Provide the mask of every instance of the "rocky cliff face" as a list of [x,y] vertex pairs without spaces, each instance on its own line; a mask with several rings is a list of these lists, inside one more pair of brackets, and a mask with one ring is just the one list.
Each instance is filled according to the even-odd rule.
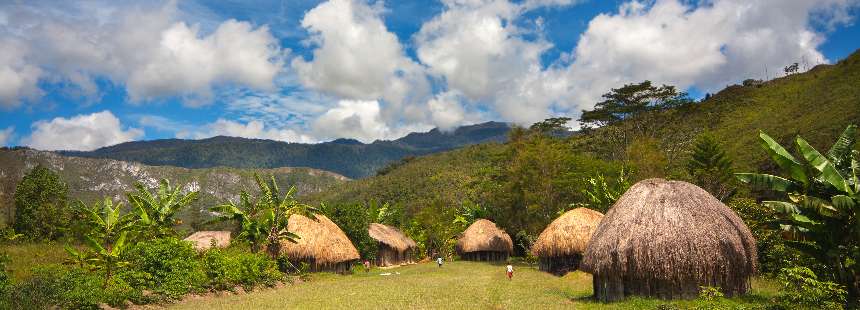
[[274,175],[283,190],[292,185],[296,186],[300,196],[321,191],[350,180],[342,175],[322,170],[306,168],[245,169],[222,167],[192,169],[164,166],[150,166],[138,163],[113,160],[64,156],[56,153],[25,149],[13,149],[2,148],[0,152],[0,223],[8,223],[13,216],[15,187],[28,171],[40,164],[57,172],[69,186],[69,197],[71,201],[81,200],[89,204],[108,195],[116,200],[125,201],[125,193],[134,190],[134,182],[139,182],[150,188],[156,188],[160,179],[167,178],[173,184],[183,184],[183,191],[200,191],[200,199],[181,216],[186,225],[200,225],[208,216],[207,208],[237,198],[242,188],[255,193],[253,174],[258,173],[262,176]]

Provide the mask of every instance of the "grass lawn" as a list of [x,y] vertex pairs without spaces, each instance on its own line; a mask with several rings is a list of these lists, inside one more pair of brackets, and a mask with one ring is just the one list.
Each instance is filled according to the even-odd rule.
[[32,276],[31,268],[38,265],[56,264],[61,263],[66,260],[69,256],[65,251],[62,243],[57,242],[55,243],[33,243],[6,245],[0,246],[0,253],[8,254],[11,260],[7,266],[12,272],[13,279],[18,280],[22,280]]
[[[448,262],[441,269],[432,264],[422,264],[385,270],[373,270],[369,273],[359,272],[353,275],[314,274],[309,282],[273,289],[267,289],[245,294],[216,297],[191,298],[168,307],[175,309],[335,309],[524,309],[605,309],[654,308],[662,304],[670,304],[683,308],[690,308],[699,306],[727,308],[735,308],[766,303],[777,292],[777,287],[769,281],[754,280],[752,294],[743,298],[723,299],[713,302],[698,300],[668,302],[660,300],[635,298],[620,303],[604,304],[592,301],[588,298],[592,293],[590,275],[580,272],[572,273],[560,278],[538,271],[533,267],[517,266],[514,279],[510,281],[506,278],[503,265],[469,262]],[[393,273],[387,277],[379,274],[388,272]]]

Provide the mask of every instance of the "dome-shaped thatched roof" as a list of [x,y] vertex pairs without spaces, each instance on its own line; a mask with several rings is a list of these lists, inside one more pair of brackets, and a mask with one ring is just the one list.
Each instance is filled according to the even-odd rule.
[[657,179],[648,179],[635,184],[610,209],[595,231],[585,253],[581,269],[594,275],[594,294],[599,300],[609,301],[621,299],[626,295],[640,295],[664,298],[689,298],[697,296],[700,286],[717,286],[728,296],[746,293],[749,287],[749,278],[756,272],[757,264],[756,243],[750,231],[734,212],[704,190],[690,183]]
[[579,254],[585,252],[588,243],[593,233],[600,222],[604,215],[600,212],[585,208],[577,208],[565,213],[550,224],[547,227],[539,236],[536,240],[531,249],[533,254],[538,257],[555,257]]
[[220,248],[224,248],[230,245],[231,239],[231,231],[198,231],[189,236],[184,239],[186,241],[190,241],[195,249],[200,251],[212,248],[214,239],[214,246]]
[[301,237],[296,244],[285,240],[281,242],[283,252],[291,259],[301,260],[306,259],[312,259],[316,265],[330,265],[359,259],[360,257],[358,252],[349,239],[339,227],[324,215],[316,215],[316,221],[300,215],[294,215],[289,218],[288,227],[288,231],[296,234]]
[[511,253],[513,250],[513,242],[509,235],[504,231],[500,229],[491,221],[484,219],[479,219],[467,228],[461,235],[456,244],[456,252],[462,255],[464,253],[483,251]]
[[403,252],[417,247],[417,243],[408,237],[399,229],[395,227],[377,223],[370,223],[368,231],[370,237],[400,252]]

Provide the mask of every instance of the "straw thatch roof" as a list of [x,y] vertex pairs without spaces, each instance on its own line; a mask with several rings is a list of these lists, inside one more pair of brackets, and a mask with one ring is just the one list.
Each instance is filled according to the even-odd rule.
[[595,298],[606,301],[618,300],[627,295],[640,295],[664,298],[691,298],[697,296],[700,286],[720,287],[723,293],[730,296],[746,293],[749,287],[749,279],[757,270],[756,243],[750,231],[734,212],[704,190],[686,182],[649,179],[634,184],[610,209],[595,231],[585,253],[581,269],[594,275]]
[[513,250],[513,242],[509,235],[504,231],[498,228],[495,223],[485,219],[479,219],[467,228],[461,235],[456,244],[456,250],[458,254],[473,252],[498,252],[511,253]]
[[208,249],[212,247],[212,240],[216,241],[215,242],[215,246],[219,248],[223,248],[227,247],[230,243],[231,239],[231,231],[199,231],[194,233],[190,236],[183,240],[192,242],[193,247],[197,250],[200,251]]
[[297,243],[286,241],[281,242],[282,248],[282,252],[288,256],[291,260],[304,260],[309,259],[318,265],[333,265],[339,263],[360,259],[359,253],[345,234],[338,226],[325,216],[320,214],[316,216],[317,221],[308,218],[300,215],[294,215],[289,218],[287,230],[300,236]]
[[539,236],[533,245],[531,250],[534,255],[538,257],[557,257],[578,254],[585,252],[586,247],[593,233],[603,217],[603,213],[585,208],[577,208],[565,213],[550,224],[547,227]]
[[370,237],[400,252],[404,252],[408,250],[416,248],[417,246],[416,242],[408,237],[399,229],[395,227],[377,223],[370,223],[368,231]]

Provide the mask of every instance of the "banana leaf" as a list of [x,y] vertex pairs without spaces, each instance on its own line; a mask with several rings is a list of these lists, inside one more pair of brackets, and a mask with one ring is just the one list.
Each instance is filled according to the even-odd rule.
[[767,174],[749,173],[736,173],[735,175],[738,180],[744,183],[750,184],[752,186],[761,189],[767,189],[782,192],[788,192],[797,190],[801,187],[798,184],[791,180],[777,176]]
[[763,132],[760,132],[760,140],[762,146],[765,150],[781,169],[788,173],[791,178],[804,184],[804,185],[808,183],[808,179],[803,165],[799,162],[783,147],[769,136]]

